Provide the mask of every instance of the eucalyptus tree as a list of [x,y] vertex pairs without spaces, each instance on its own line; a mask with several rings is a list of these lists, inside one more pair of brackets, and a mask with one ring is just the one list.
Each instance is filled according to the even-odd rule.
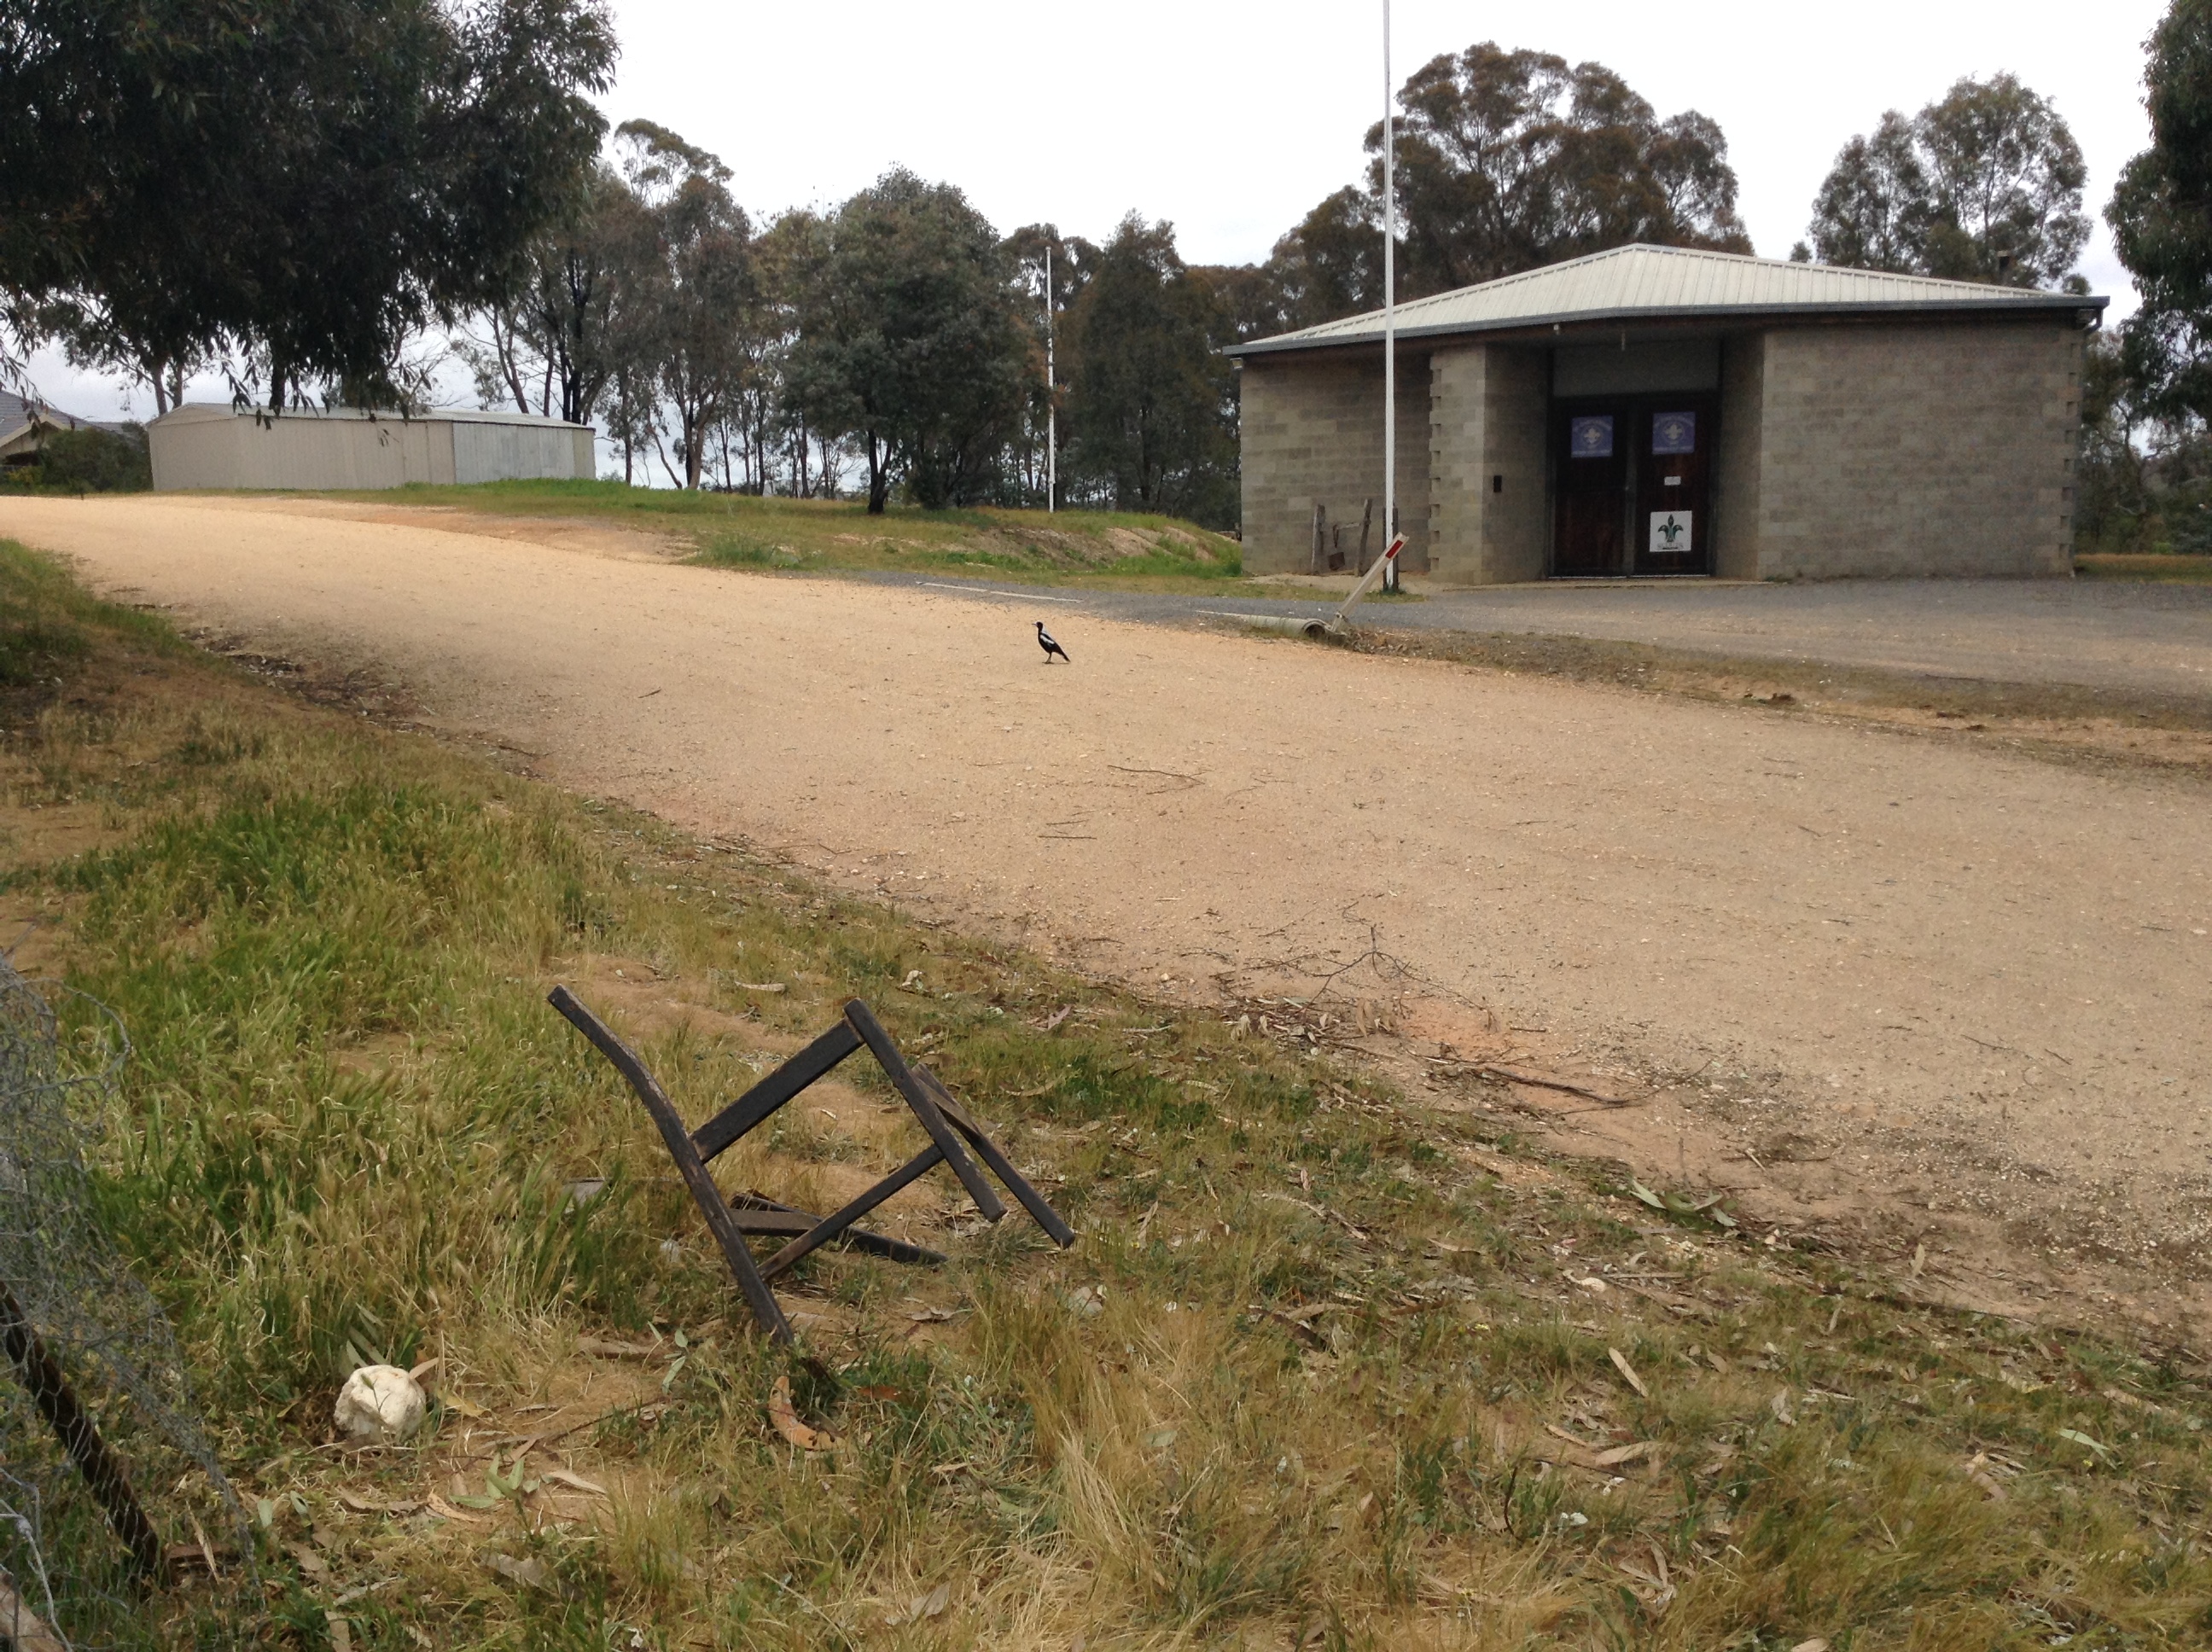
[[17,314],[137,360],[149,374],[173,377],[174,364],[228,349],[246,358],[270,404],[281,408],[319,382],[360,400],[387,397],[410,337],[501,299],[520,281],[529,243],[562,210],[605,130],[589,99],[608,86],[616,51],[602,0],[9,0],[0,24],[0,282]]
[[1380,307],[1382,301],[1382,232],[1374,202],[1358,186],[1346,185],[1325,198],[1274,243],[1266,269],[1285,328],[1302,328]]
[[2090,233],[2081,209],[2087,172],[2080,149],[2054,106],[2008,73],[1984,82],[1966,77],[1909,120],[1898,111],[1886,112],[1872,134],[1855,137],[1843,148],[1816,195],[1808,238],[1792,254],[1839,264],[2027,288],[2057,286],[2067,281]]
[[822,213],[808,209],[792,209],[779,216],[757,240],[766,345],[762,374],[771,394],[769,439],[775,442],[791,492],[799,497],[836,497],[842,480],[844,431],[816,423],[808,405],[791,379],[792,364],[800,344],[802,322],[829,256],[830,222]]
[[479,319],[489,337],[456,339],[457,349],[476,370],[479,395],[487,405],[507,399],[520,411],[590,423],[607,395],[624,344],[627,300],[641,270],[653,256],[653,231],[642,203],[614,168],[601,163],[586,174],[569,208],[531,243],[522,282],[510,299],[487,307]]
[[710,437],[735,406],[757,356],[760,299],[750,222],[727,188],[731,172],[717,157],[650,121],[632,120],[617,128],[616,141],[623,173],[643,206],[651,236],[651,257],[635,274],[629,305],[635,345],[653,364],[658,408],[677,453],[674,462],[663,456],[672,479],[689,489],[701,486]]
[[2212,4],[2206,0],[2176,0],[2151,38],[2146,80],[2153,143],[2126,167],[2107,213],[2122,260],[2135,278],[2140,305],[2121,330],[2129,374],[2160,414],[2198,421],[2212,418]]
[[[1652,104],[1604,65],[1482,42],[1425,64],[1399,89],[1395,170],[1401,240],[1397,269],[1401,300],[1474,283],[1632,242],[1751,251],[1736,210],[1737,182],[1719,125],[1692,110],[1662,118]],[[1267,269],[1290,325],[1306,325],[1380,305],[1383,131],[1378,121],[1364,138],[1371,161],[1363,183],[1332,193],[1275,245]]]
[[[1558,56],[1480,43],[1456,55],[1442,54],[1413,73],[1401,90],[1396,163],[1404,249],[1400,274],[1407,295],[1443,290],[1633,242],[1749,251],[1735,209],[1736,182],[1718,125],[1692,111],[1663,118],[1616,73],[1593,61],[1572,66]],[[1382,133],[1379,122],[1366,137],[1372,162],[1366,192],[1379,219]]]
[[1176,252],[1171,225],[1147,223],[1133,213],[1100,251],[1072,315],[1071,459],[1077,482],[1096,501],[1118,509],[1167,512],[1218,522],[1234,521],[1236,464],[1234,378],[1217,349],[1231,330],[1214,274],[1191,271]]
[[958,190],[896,168],[843,203],[823,226],[818,252],[802,275],[797,301],[799,337],[787,367],[790,396],[815,428],[854,438],[867,469],[869,511],[880,513],[902,478],[924,507],[937,508],[984,498],[995,483],[1006,442],[1020,419],[1027,361],[1008,260],[997,233]]

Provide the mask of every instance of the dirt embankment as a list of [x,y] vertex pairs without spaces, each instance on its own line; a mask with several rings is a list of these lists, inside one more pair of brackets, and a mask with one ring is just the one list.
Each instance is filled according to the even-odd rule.
[[1048,609],[822,581],[767,580],[608,551],[254,502],[147,499],[0,505],[0,531],[72,555],[102,589],[160,604],[271,654],[376,668],[408,683],[432,726],[505,746],[560,783],[629,800],[923,910],[991,927],[1154,990],[1268,1014],[1262,999],[1324,998],[1287,1020],[1345,1029],[1419,1084],[1452,1094],[1471,1063],[1515,1063],[1636,1099],[1627,1108],[1539,1087],[1514,1092],[1564,1140],[1627,1160],[1662,1188],[1727,1187],[1764,1227],[1917,1251],[1929,1286],[2002,1309],[2087,1295],[2163,1320],[2203,1304],[2206,1106],[2212,1095],[2212,817],[2202,782],[2177,775],[2093,772],[1832,720],[1285,644],[1055,618],[1073,666],[1042,666],[1028,623]]

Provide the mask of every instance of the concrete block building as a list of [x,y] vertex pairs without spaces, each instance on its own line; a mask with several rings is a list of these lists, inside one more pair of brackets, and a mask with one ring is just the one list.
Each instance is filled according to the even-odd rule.
[[[1637,245],[1402,305],[1397,310],[1396,486],[1407,568],[1448,586],[1669,574],[1765,580],[2064,574],[2070,571],[2074,474],[2082,352],[2107,300]],[[1244,563],[1252,573],[1314,571],[1316,506],[1340,524],[1380,497],[1383,449],[1382,319],[1377,312],[1239,346]]]
[[236,410],[228,404],[188,404],[154,420],[147,428],[154,485],[158,489],[380,489],[416,483],[454,484],[526,478],[591,478],[595,473],[592,428],[533,415],[438,408],[412,418],[350,410],[296,409],[273,418],[262,410]]

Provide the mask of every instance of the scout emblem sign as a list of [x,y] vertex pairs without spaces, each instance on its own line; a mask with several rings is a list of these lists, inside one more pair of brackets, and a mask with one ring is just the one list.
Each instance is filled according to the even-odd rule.
[[1690,552],[1692,548],[1692,512],[1682,511],[1656,511],[1650,513],[1649,554],[1674,556]]

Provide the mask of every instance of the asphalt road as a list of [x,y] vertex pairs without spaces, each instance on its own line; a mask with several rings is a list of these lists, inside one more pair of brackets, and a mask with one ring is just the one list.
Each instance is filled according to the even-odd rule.
[[[2008,683],[2063,684],[2212,701],[2212,586],[2078,580],[1885,581],[1787,585],[1683,581],[1528,586],[1428,593],[1422,601],[1366,603],[1358,612],[1361,625],[1413,630],[1560,635],[1650,644],[1729,658],[1811,661],[1936,677]],[[865,576],[874,581],[1033,607],[1153,623],[1183,623],[1224,614],[1327,615],[1340,598],[1056,592],[890,572]]]

